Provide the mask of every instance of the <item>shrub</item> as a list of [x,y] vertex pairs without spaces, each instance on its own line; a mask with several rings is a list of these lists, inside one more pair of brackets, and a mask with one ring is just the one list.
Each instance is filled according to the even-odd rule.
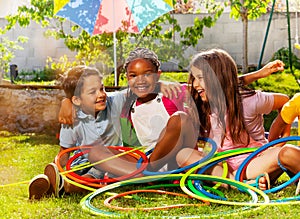
[[[278,51],[274,53],[273,58],[272,56],[271,61],[278,59],[283,61],[286,69],[290,68],[289,55],[289,49],[284,47],[278,50]],[[294,68],[299,69],[300,69],[300,61],[298,57],[293,53],[292,54],[292,63]]]
[[43,70],[41,70],[23,71],[19,72],[17,79],[16,77],[16,81],[32,81],[36,82],[47,81],[52,81],[56,79],[56,71],[48,68],[44,68]]

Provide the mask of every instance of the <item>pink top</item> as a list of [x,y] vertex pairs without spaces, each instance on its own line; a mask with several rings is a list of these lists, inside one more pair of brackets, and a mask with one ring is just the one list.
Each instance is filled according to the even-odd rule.
[[256,91],[256,94],[253,95],[248,97],[244,97],[243,100],[244,119],[247,130],[251,137],[256,141],[258,141],[264,144],[268,143],[268,141],[265,137],[264,120],[263,115],[265,115],[269,114],[272,110],[274,103],[274,97],[272,93],[263,92],[259,91]]
[[[240,148],[245,148],[260,147],[264,144],[263,143],[255,141],[250,137],[250,141],[249,145],[241,144],[233,144],[230,136],[228,126],[226,129],[226,136],[227,136],[224,140],[222,147],[221,146],[220,147],[223,134],[223,130],[221,126],[217,121],[217,117],[215,113],[214,112],[211,116],[211,123],[212,127],[211,129],[210,138],[211,138],[217,143],[218,147],[217,151],[219,152]],[[228,169],[229,167],[230,172],[232,172],[238,169],[238,168],[241,164],[246,158],[250,154],[245,154],[243,155],[235,156],[231,158],[227,159]],[[241,138],[246,140],[246,132]],[[225,118],[226,120],[224,121],[227,121],[227,117]]]

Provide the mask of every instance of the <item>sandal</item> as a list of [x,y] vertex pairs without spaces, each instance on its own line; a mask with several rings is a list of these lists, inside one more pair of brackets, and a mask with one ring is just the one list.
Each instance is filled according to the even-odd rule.
[[37,200],[41,199],[45,195],[48,190],[50,186],[50,183],[48,177],[44,174],[39,174],[32,179],[29,184],[29,199],[32,200]]
[[59,173],[59,171],[57,165],[54,163],[50,163],[45,167],[44,172],[44,174],[49,177],[50,186],[46,194],[48,196],[54,195],[55,197],[59,197],[61,191],[63,187],[63,180]]
[[271,188],[269,175],[268,174],[267,172],[264,173],[259,175],[254,179],[250,179],[244,180],[244,183],[250,182],[254,180],[256,181],[253,183],[247,183],[250,185],[259,189],[262,189],[260,188],[259,187],[259,182],[260,178],[265,177],[266,181],[266,186],[267,186],[266,190],[270,189]]

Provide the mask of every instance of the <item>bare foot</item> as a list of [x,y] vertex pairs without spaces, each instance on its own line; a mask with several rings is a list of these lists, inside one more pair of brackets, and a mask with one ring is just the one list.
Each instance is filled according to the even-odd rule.
[[265,173],[260,175],[255,179],[250,180],[252,179],[249,179],[247,182],[247,184],[254,186],[263,191],[270,189],[270,181],[268,173]]
[[258,183],[258,188],[263,191],[269,189],[268,184],[268,182],[266,176],[263,176],[259,178]]

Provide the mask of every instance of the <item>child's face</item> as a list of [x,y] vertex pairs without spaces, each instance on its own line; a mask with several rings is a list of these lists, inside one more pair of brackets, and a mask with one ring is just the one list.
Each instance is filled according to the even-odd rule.
[[127,78],[129,86],[132,92],[136,94],[139,98],[144,98],[148,96],[149,94],[153,94],[160,75],[160,70],[158,73],[157,71],[153,63],[152,64],[149,60],[143,59],[137,59],[129,63],[129,64],[127,68]]
[[80,106],[83,111],[84,112],[88,114],[95,115],[95,112],[103,111],[106,107],[106,98],[107,96],[103,85],[101,79],[98,77],[100,76],[92,75],[86,78],[85,78],[80,97],[75,97],[76,99],[75,104],[79,106]]
[[202,70],[200,70],[197,68],[193,66],[191,68],[191,72],[195,79],[194,80],[192,86],[193,84],[193,87],[198,93],[202,100],[203,101],[208,101],[207,95],[206,94],[204,81],[203,74]]

